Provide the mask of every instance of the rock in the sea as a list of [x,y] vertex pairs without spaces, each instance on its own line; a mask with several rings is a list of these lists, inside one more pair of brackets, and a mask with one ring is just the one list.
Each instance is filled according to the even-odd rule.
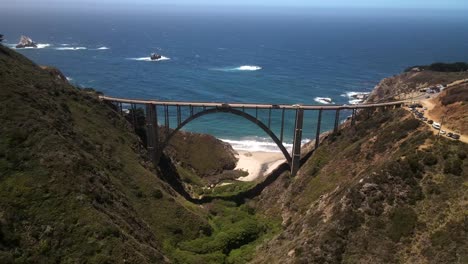
[[20,41],[16,46],[16,48],[26,48],[28,47],[37,48],[37,44],[30,38],[26,36],[22,35],[20,39]]

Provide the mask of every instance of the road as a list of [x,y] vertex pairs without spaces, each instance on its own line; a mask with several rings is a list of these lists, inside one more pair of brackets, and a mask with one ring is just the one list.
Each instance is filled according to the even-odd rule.
[[103,96],[98,96],[102,100],[131,104],[150,104],[159,105],[180,106],[203,107],[229,107],[234,108],[257,109],[296,109],[300,108],[306,110],[334,110],[357,109],[362,109],[376,107],[391,106],[404,104],[410,102],[410,100],[382,103],[365,104],[347,105],[307,105],[275,104],[249,103],[237,103],[215,102],[198,102],[176,101],[142,100],[144,99],[131,99]]

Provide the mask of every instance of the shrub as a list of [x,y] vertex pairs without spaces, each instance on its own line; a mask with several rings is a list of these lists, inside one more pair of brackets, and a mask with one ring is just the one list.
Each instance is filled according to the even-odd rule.
[[435,155],[431,153],[427,153],[424,158],[423,161],[424,164],[428,166],[432,166],[436,164],[437,164],[438,161],[436,156]]
[[160,199],[163,198],[163,194],[161,190],[157,189],[155,189],[151,194],[152,197],[156,199]]
[[414,227],[416,226],[417,220],[417,215],[412,208],[408,207],[401,207],[397,208],[391,213],[388,231],[388,235],[394,242],[398,242],[401,238],[410,235],[413,231]]
[[459,159],[453,158],[449,158],[449,159],[445,161],[444,168],[444,173],[447,173],[459,176],[461,175],[463,170],[462,165],[462,161]]

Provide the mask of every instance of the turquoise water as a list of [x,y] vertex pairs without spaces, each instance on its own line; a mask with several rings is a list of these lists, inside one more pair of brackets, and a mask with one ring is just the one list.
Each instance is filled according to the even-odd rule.
[[[181,13],[176,13],[152,15],[146,14],[138,15],[58,14],[36,15],[32,18],[10,13],[0,16],[0,25],[9,25],[2,29],[8,44],[15,44],[22,33],[45,45],[38,49],[22,49],[18,51],[40,64],[53,65],[61,69],[72,82],[84,87],[92,87],[111,96],[152,99],[233,102],[255,102],[295,104],[321,104],[317,97],[329,98],[336,104],[349,104],[350,98],[346,95],[352,92],[369,92],[381,79],[398,73],[408,66],[431,63],[435,61],[468,61],[468,19],[463,16],[439,15],[414,16],[407,14],[360,14],[348,15],[342,12],[302,12],[297,15],[286,14],[264,15],[228,13],[222,15]],[[274,150],[275,148],[260,129],[247,121],[228,115],[221,114],[201,118],[185,128],[197,132],[209,133],[229,141],[239,148],[258,150]],[[304,138],[314,138],[316,113],[307,111],[304,132]],[[286,142],[291,142],[294,121],[291,115],[286,124]],[[333,122],[333,113],[324,115],[323,130],[331,129]],[[168,58],[154,63],[145,59],[154,51]],[[279,133],[280,111],[273,114],[272,127]],[[261,116],[268,116],[266,110]]]

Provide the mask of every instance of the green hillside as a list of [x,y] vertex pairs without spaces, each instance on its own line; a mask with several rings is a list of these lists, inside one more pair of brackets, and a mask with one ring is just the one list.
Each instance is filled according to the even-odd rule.
[[284,176],[262,193],[258,200],[258,207],[268,215],[282,215],[284,231],[257,251],[255,263],[467,263],[468,259],[466,238],[467,214],[466,208],[468,193],[468,146],[464,143],[434,136],[425,125],[403,109],[383,111],[368,118],[365,112],[360,113],[357,126],[344,129],[337,135],[329,136],[314,154],[304,165],[295,179]]

